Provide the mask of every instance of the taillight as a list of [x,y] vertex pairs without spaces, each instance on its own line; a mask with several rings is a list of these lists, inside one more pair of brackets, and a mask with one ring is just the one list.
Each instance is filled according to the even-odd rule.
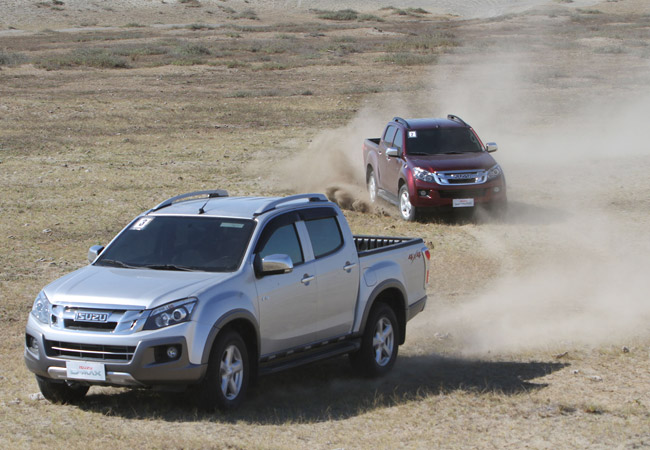
[[425,247],[424,252],[426,259],[425,263],[426,269],[426,279],[425,284],[428,284],[429,282],[429,268],[431,256],[431,254],[428,248]]

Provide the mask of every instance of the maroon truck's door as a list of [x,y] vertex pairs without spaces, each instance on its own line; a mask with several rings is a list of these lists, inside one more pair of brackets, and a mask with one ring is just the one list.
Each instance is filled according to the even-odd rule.
[[390,171],[389,166],[389,161],[386,155],[386,150],[391,147],[395,135],[397,130],[397,127],[393,125],[388,125],[380,142],[377,151],[377,182],[379,188],[393,192],[390,188],[390,184],[384,180]]
[[392,143],[389,147],[396,148],[398,151],[398,157],[389,157],[384,153],[385,166],[384,175],[385,190],[393,195],[398,196],[398,181],[403,162],[402,156],[404,140],[404,134],[402,128],[398,128]]

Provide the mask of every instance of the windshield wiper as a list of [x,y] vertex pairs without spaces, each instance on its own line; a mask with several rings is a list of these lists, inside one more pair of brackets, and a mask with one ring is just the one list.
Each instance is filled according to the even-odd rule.
[[108,259],[102,259],[95,264],[100,265],[101,265],[117,267],[124,268],[137,268],[140,266],[133,266],[118,260]]
[[160,264],[158,265],[152,264],[148,265],[144,265],[140,267],[155,270],[165,270],[186,271],[195,271],[196,269],[184,266],[171,264]]

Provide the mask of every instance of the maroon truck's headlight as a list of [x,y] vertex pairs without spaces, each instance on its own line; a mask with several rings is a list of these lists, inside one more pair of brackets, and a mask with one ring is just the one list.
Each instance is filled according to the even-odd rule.
[[426,170],[419,167],[415,167],[413,170],[413,175],[415,179],[431,183],[435,182],[435,180],[434,175],[430,172]]
[[503,174],[501,167],[497,164],[488,170],[487,177],[487,181],[489,181],[497,178]]

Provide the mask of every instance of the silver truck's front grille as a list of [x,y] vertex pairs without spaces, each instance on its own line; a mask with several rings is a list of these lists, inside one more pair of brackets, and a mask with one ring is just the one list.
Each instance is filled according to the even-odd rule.
[[89,360],[110,361],[129,362],[133,357],[136,347],[128,346],[100,345],[90,344],[68,343],[68,342],[45,340],[47,356],[75,359]]
[[121,334],[132,333],[138,323],[142,324],[146,317],[143,310],[110,309],[104,308],[91,308],[72,306],[54,305],[52,309],[51,326],[55,328],[86,332],[99,332]]

